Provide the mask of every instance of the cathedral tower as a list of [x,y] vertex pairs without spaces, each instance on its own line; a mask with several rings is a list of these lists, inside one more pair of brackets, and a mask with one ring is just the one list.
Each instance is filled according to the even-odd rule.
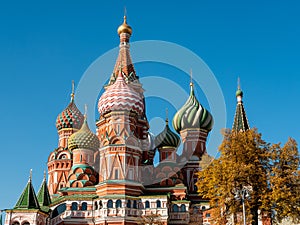
[[50,195],[54,195],[58,193],[58,190],[66,186],[68,179],[68,173],[72,166],[72,151],[68,147],[68,138],[74,133],[80,129],[83,123],[84,117],[77,107],[74,101],[74,81],[72,84],[72,89],[71,100],[69,104],[57,117],[56,121],[56,125],[58,132],[59,139],[58,146],[48,157],[48,186]]
[[180,159],[181,162],[187,162],[182,171],[185,179],[184,180],[188,193],[188,198],[193,202],[197,202],[200,198],[197,193],[197,189],[195,184],[197,181],[197,176],[196,174],[199,170],[199,163],[202,156],[206,151],[206,140],[208,134],[212,128],[213,124],[213,119],[211,114],[200,104],[195,95],[194,90],[194,85],[191,81],[190,86],[190,94],[188,99],[181,109],[178,110],[173,119],[173,126],[176,131],[180,134],[183,144],[183,151],[182,155]]
[[118,29],[118,33],[120,37],[120,49],[116,64],[109,82],[105,87],[105,91],[98,101],[98,110],[100,114],[100,118],[96,125],[97,127],[97,133],[100,140],[100,148],[99,155],[100,159],[99,168],[99,184],[97,187],[97,194],[101,196],[114,193],[134,195],[140,195],[143,188],[140,167],[147,157],[148,143],[148,130],[149,126],[145,113],[145,104],[142,86],[140,83],[131,60],[129,49],[129,40],[132,33],[132,28],[126,23],[126,17],[124,17],[124,22]]

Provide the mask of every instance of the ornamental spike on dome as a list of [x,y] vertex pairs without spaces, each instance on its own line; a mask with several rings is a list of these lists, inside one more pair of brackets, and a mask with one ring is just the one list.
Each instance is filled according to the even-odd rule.
[[194,85],[192,81],[190,84],[190,93],[189,97],[186,102],[182,107],[182,108],[178,110],[173,119],[173,126],[175,130],[179,133],[183,130],[188,129],[202,129],[207,131],[208,132],[212,129],[213,125],[213,118],[209,111],[202,106],[197,99],[194,92]]
[[77,107],[74,101],[74,96],[75,96],[74,92],[75,88],[74,81],[72,81],[72,87],[71,100],[69,104],[57,117],[56,122],[56,126],[58,131],[62,129],[67,128],[80,129],[81,125],[82,127],[83,119],[83,115]]
[[71,151],[75,149],[81,149],[79,148],[85,149],[96,150],[99,148],[100,144],[98,137],[91,131],[88,125],[87,118],[87,114],[85,114],[84,117],[84,121],[82,126],[79,131],[76,132],[71,135],[68,140],[68,147]]
[[119,26],[117,31],[120,36],[122,33],[126,33],[130,35],[132,34],[132,29],[127,23],[127,17],[125,14],[124,17],[123,24],[122,24]]
[[237,102],[242,102],[243,95],[243,91],[241,89],[240,83],[240,79],[238,76],[238,82],[237,80],[238,84],[237,91],[236,92]]

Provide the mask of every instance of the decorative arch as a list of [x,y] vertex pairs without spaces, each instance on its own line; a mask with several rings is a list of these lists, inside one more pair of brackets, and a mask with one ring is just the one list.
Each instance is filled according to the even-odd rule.
[[87,202],[83,202],[81,205],[81,209],[82,211],[86,211],[87,209]]
[[110,198],[110,200],[108,200],[107,204],[107,208],[113,208],[113,202]]
[[116,208],[121,208],[122,207],[122,203],[120,199],[119,198],[116,202]]
[[21,224],[17,221],[13,221],[12,224],[13,225],[19,225]]
[[78,210],[78,203],[76,202],[72,202],[71,206],[71,210]]
[[148,200],[145,202],[145,206],[146,210],[148,208],[150,208],[150,202]]

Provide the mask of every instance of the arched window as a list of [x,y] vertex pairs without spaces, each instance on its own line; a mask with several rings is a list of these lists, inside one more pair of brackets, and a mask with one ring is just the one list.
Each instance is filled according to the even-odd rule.
[[107,208],[113,208],[113,201],[112,200],[108,200],[107,204]]
[[210,213],[206,213],[205,217],[206,215],[206,218],[210,218]]
[[87,203],[85,202],[83,202],[81,207],[81,211],[82,209],[83,211],[87,210]]
[[30,223],[26,221],[21,224],[23,225],[30,225]]
[[127,208],[131,208],[131,201],[129,200],[127,200],[127,205],[126,206]]
[[100,199],[99,204],[99,208],[102,209],[103,207],[102,201]]
[[76,202],[72,202],[71,209],[72,210],[78,210],[78,203]]
[[204,206],[202,206],[202,210],[205,210],[207,208]]
[[116,208],[121,208],[122,207],[122,203],[120,199],[119,198],[116,202]]
[[133,208],[135,208],[136,210],[137,206],[137,201],[135,199],[133,202]]
[[174,204],[172,208],[173,213],[174,212],[178,212],[178,205]]
[[15,221],[11,224],[14,225],[19,225],[21,224],[17,221]]
[[186,206],[183,204],[181,204],[180,209],[181,212],[186,212]]
[[[60,205],[55,208],[52,212],[50,218],[54,218],[59,215],[63,213],[66,209],[66,203],[64,203]],[[16,224],[16,225],[20,225],[18,224],[20,223]]]
[[97,210],[98,208],[98,204],[97,200],[94,204],[94,209]]
[[157,208],[161,208],[161,201],[159,200],[156,201],[156,206]]
[[145,208],[150,208],[150,204],[149,201],[146,201],[145,204]]

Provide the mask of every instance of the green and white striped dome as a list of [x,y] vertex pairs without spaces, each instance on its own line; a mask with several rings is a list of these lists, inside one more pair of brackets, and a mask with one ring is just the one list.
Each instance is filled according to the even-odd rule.
[[190,87],[190,95],[188,99],[181,109],[178,110],[173,119],[173,126],[175,130],[179,133],[183,130],[185,129],[194,128],[199,128],[205,130],[209,132],[212,129],[213,125],[213,118],[209,111],[204,108],[199,102],[196,97],[195,97],[193,84],[191,82]]
[[165,146],[171,147],[175,147],[176,149],[180,143],[180,137],[169,128],[168,124],[168,120],[166,120],[166,124],[165,128],[161,133],[157,135],[155,139],[155,143],[156,147],[167,147]]

